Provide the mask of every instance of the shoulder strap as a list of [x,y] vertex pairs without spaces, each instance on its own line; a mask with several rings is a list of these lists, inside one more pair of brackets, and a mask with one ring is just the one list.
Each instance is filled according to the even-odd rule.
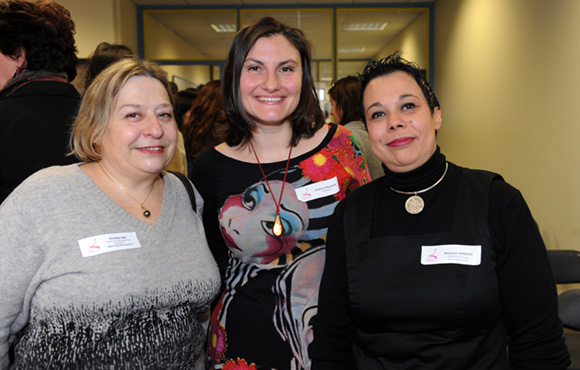
[[167,171],[178,177],[184,185],[188,193],[194,213],[196,213],[197,210],[196,203],[195,193],[192,185],[188,178],[183,174],[179,172],[175,171]]
[[344,215],[346,215],[343,220],[344,233],[345,239],[349,245],[356,238],[369,239],[371,235],[375,200],[378,187],[379,181],[375,180],[357,189],[343,200],[345,203]]

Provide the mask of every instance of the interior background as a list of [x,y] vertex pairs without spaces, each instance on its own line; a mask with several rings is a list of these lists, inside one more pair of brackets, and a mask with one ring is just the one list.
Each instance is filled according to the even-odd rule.
[[[436,92],[442,105],[443,126],[438,135],[438,142],[448,159],[460,165],[499,172],[510,183],[522,191],[537,221],[548,248],[557,249],[580,249],[580,147],[580,117],[576,109],[580,104],[580,52],[578,37],[580,33],[580,0],[434,0],[434,79]],[[57,0],[69,9],[77,26],[76,38],[81,58],[87,58],[101,41],[126,44],[138,51],[136,5],[129,0]]]

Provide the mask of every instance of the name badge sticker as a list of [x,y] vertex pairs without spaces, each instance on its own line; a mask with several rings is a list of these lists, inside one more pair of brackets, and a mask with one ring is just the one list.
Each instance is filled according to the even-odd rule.
[[317,199],[338,193],[340,189],[337,178],[336,176],[331,179],[326,180],[312,184],[296,189],[295,190],[298,199],[303,202],[308,202],[308,201]]
[[477,266],[481,264],[481,245],[466,245],[451,244],[447,245],[427,246],[422,246],[421,259],[421,264],[424,265],[451,264],[456,264]]
[[78,241],[81,253],[83,257],[90,257],[110,252],[129,249],[142,248],[138,240],[135,232],[128,232],[126,233],[119,233],[98,235],[79,240]]

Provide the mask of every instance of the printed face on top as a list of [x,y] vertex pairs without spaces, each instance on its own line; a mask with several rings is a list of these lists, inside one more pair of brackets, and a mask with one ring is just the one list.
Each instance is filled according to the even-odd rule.
[[[308,228],[309,212],[306,203],[300,201],[294,196],[295,190],[291,183],[286,182],[280,208],[280,216],[284,231],[280,237],[275,237],[272,231],[275,219],[276,205],[265,182],[261,181],[245,190],[243,194],[230,196],[225,202],[220,211],[219,220],[222,236],[236,257],[247,263],[252,262],[260,264],[267,264],[288,253],[297,245],[297,241]],[[283,180],[268,181],[275,196],[278,197],[282,189]]]
[[436,140],[435,131],[440,128],[442,123],[440,109],[436,108],[432,115],[427,101],[422,91],[413,77],[405,72],[397,71],[371,80],[366,87],[363,98],[364,109],[372,152],[393,172],[407,172],[419,167],[427,161],[436,150]]
[[99,143],[102,155],[102,164],[107,166],[108,170],[117,176],[138,176],[144,173],[151,174],[159,174],[171,160],[176,150],[177,136],[177,127],[173,114],[173,109],[168,95],[162,83],[154,78],[143,76],[134,76],[129,79],[121,89],[116,99],[110,119],[109,126]]
[[242,105],[246,112],[257,124],[266,125],[278,125],[287,121],[289,116],[294,112],[299,103],[302,84],[302,77],[303,73],[299,51],[282,35],[274,35],[258,39],[248,54],[243,67],[240,80],[240,89]]

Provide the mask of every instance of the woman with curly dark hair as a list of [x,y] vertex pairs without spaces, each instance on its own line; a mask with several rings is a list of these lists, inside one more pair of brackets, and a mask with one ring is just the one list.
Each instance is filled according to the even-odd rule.
[[190,168],[195,158],[204,150],[221,142],[217,137],[217,132],[219,125],[222,125],[225,119],[225,113],[223,109],[220,91],[221,85],[221,80],[213,80],[204,85],[199,91],[197,97],[193,103],[188,120],[184,124],[182,131],[184,136],[185,146],[188,163],[188,173],[191,173]]
[[53,165],[69,164],[77,160],[66,156],[69,127],[80,101],[80,94],[70,82],[75,78],[78,61],[74,37],[75,27],[68,10],[62,6],[49,0],[34,2],[26,0],[8,0],[0,3],[0,86],[0,169],[0,203],[27,177],[38,170]]

